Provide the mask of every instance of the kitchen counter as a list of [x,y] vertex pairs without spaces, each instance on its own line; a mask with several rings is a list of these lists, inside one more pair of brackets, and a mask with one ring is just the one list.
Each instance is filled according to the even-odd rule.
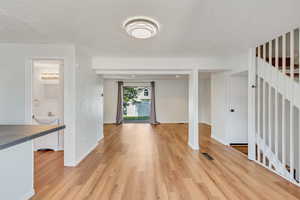
[[65,125],[0,125],[0,192],[1,196],[0,199],[18,200],[22,199],[23,200],[29,199],[35,194],[34,187],[34,160],[33,143],[33,139],[52,133],[65,128]]
[[11,147],[12,146],[40,137],[65,128],[65,125],[59,125],[61,126],[53,125],[0,125],[0,150]]

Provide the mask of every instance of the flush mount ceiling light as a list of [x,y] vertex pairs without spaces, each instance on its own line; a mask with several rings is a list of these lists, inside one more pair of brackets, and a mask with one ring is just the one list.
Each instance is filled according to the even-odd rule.
[[152,19],[148,17],[132,17],[128,19],[123,23],[123,27],[127,33],[129,35],[134,38],[139,39],[147,39],[155,36],[158,32],[160,27],[159,28],[159,23],[153,19]]

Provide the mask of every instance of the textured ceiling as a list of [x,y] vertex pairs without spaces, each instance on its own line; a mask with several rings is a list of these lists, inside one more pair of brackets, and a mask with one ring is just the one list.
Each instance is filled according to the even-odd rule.
[[[224,1],[216,0],[147,0],[125,0],[121,1],[113,0],[39,0],[3,0],[0,6],[0,41],[4,42],[41,43],[61,43],[81,45],[93,49],[94,55],[103,56],[134,57],[185,57],[225,55],[244,51],[258,43],[271,38],[300,24],[300,0],[228,0]],[[127,36],[121,28],[122,23],[127,17],[140,15],[152,17],[161,23],[163,29],[156,37],[148,40],[135,40]]]

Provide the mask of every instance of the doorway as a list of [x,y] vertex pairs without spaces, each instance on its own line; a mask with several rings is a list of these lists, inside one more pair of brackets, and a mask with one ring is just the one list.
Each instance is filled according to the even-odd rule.
[[[63,74],[63,67],[64,63],[62,59],[52,60],[43,60],[37,59],[32,61],[32,117],[32,124],[39,125],[56,125],[63,124],[64,114],[64,97]],[[54,133],[43,136],[34,140],[34,150],[37,151],[49,150],[54,151],[59,151],[64,149],[64,142],[63,131],[59,131]]]
[[229,110],[230,114],[229,121],[229,143],[232,147],[245,154],[249,153],[248,152],[248,72],[243,72],[231,75],[229,79]]
[[151,88],[147,86],[124,86],[123,89],[123,122],[126,123],[149,123],[150,117],[151,92]]

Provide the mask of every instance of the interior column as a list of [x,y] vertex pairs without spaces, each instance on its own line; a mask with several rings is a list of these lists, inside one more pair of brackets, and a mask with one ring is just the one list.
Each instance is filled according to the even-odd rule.
[[199,150],[199,141],[198,136],[199,138],[199,133],[198,122],[199,124],[198,117],[198,81],[199,77],[198,72],[198,70],[194,70],[190,73],[189,78],[189,118],[188,145],[194,150]]
[[256,149],[255,144],[255,136],[256,138],[255,129],[256,126],[255,121],[255,95],[256,89],[255,91],[256,81],[256,53],[255,49],[250,49],[249,52],[249,60],[248,81],[248,159],[251,160],[255,160]]

